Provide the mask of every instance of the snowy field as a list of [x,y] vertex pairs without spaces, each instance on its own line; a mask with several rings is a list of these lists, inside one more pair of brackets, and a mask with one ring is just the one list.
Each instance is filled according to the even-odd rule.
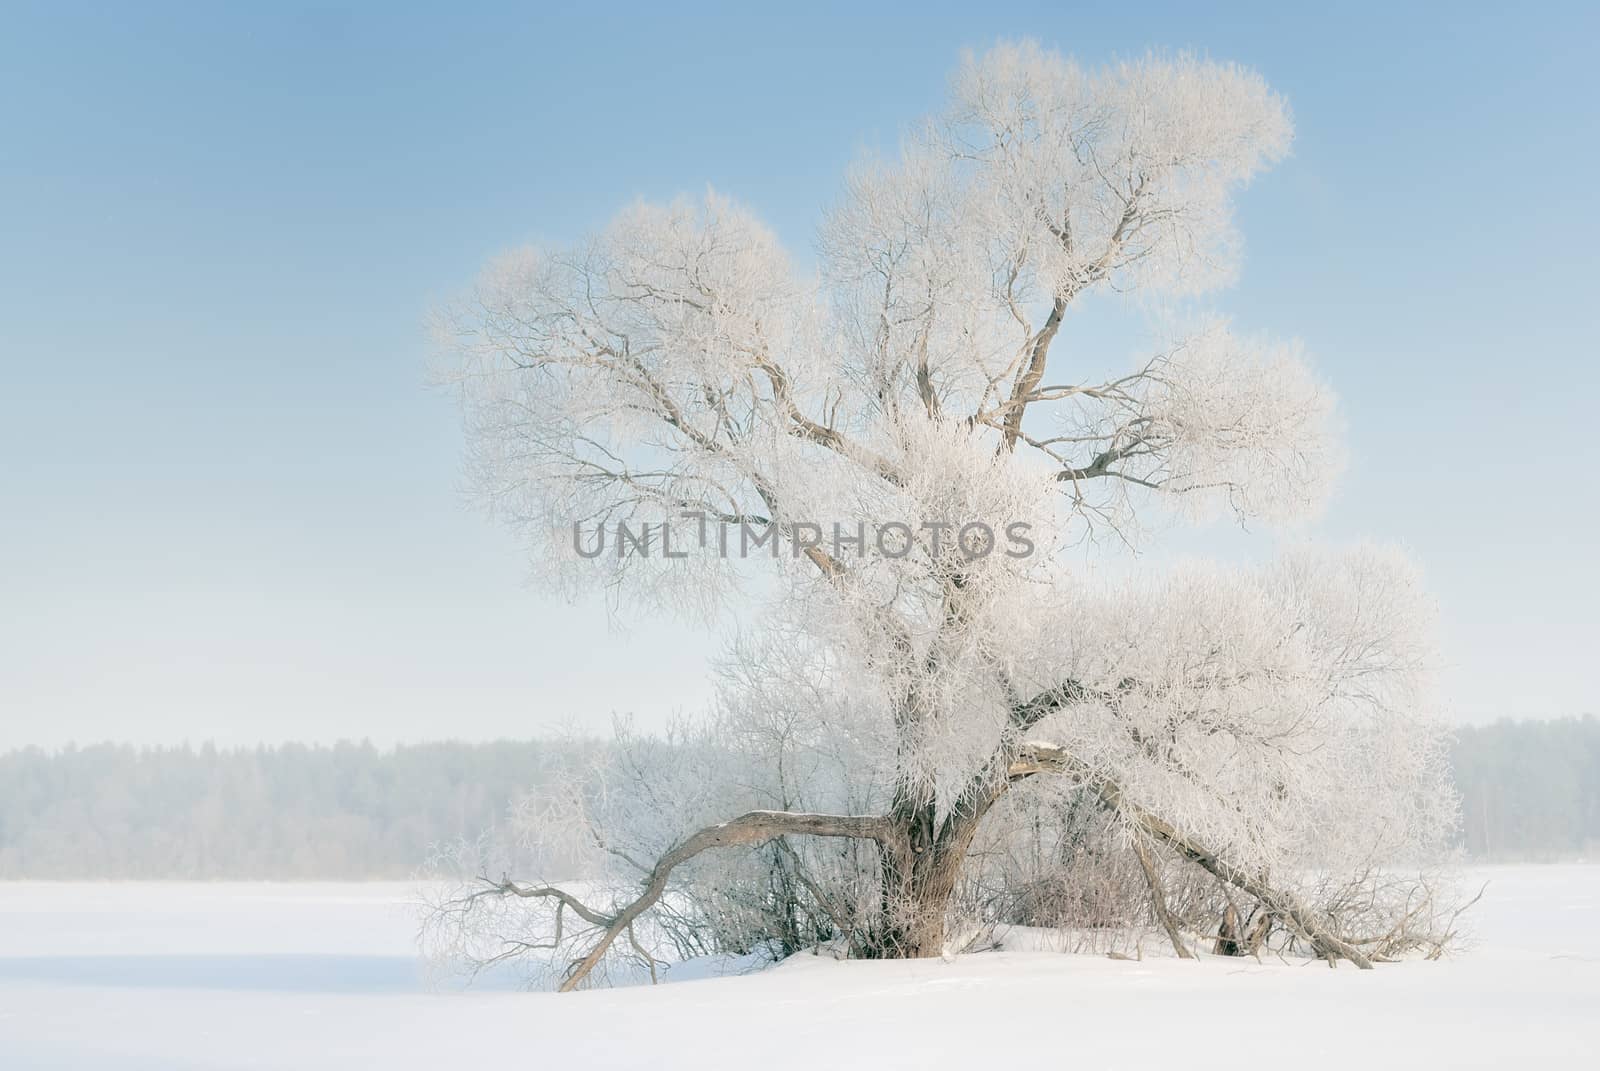
[[806,955],[757,974],[561,996],[490,989],[451,993],[430,988],[414,954],[412,890],[398,885],[0,884],[0,1068],[191,1069],[251,1068],[430,1069],[473,1066],[590,1068],[924,1068],[1004,1066],[1110,1068],[1226,1066],[1466,1068],[1593,1066],[1600,1039],[1600,866],[1487,868],[1472,875],[1490,884],[1473,917],[1474,946],[1448,962],[1389,965],[1372,972],[1232,959],[1123,961],[1045,952],[985,953],[948,962],[842,963]]

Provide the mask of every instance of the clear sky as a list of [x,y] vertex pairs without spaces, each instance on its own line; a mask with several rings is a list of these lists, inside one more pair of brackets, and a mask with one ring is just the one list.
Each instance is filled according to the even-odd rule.
[[1293,156],[1242,195],[1245,262],[1239,285],[1212,302],[1246,327],[1302,339],[1342,398],[1353,463],[1318,538],[1399,541],[1422,560],[1443,608],[1448,697],[1458,718],[1597,712],[1597,390],[1597,19],[1593,5],[1026,5],[986,3],[782,7],[599,4],[592,13],[454,4],[431,12],[402,5],[7,6],[0,30],[0,747],[108,739],[162,741],[525,736],[561,724],[601,726],[613,711],[654,719],[703,702],[707,638],[661,622],[615,631],[598,605],[567,606],[528,586],[513,542],[461,502],[458,423],[450,400],[426,386],[423,315],[497,251],[531,240],[569,240],[629,202],[715,187],[756,208],[801,256],[849,161],[937,107],[961,48],[1029,35],[1091,63],[1161,45],[1253,65],[1291,101],[1299,132]]

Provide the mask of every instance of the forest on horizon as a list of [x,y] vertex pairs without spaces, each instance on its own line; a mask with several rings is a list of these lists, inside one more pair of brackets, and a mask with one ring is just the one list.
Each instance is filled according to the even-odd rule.
[[[254,879],[309,880],[404,879],[415,875],[436,848],[505,831],[514,803],[550,782],[584,745],[552,739],[484,743],[436,742],[380,749],[369,742],[236,748],[99,744],[48,751],[34,747],[0,754],[0,879]],[[1543,721],[1501,721],[1457,730],[1450,755],[1462,806],[1457,842],[1476,861],[1554,861],[1594,857],[1600,846],[1600,720],[1586,716]]]

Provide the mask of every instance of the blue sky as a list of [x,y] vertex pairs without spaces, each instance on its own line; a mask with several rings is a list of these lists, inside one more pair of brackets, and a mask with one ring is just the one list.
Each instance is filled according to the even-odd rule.
[[1021,5],[993,2],[900,10],[856,3],[764,14],[748,6],[539,11],[533,6],[42,6],[8,9],[0,42],[0,746],[109,738],[148,741],[523,735],[631,711],[648,720],[701,703],[708,638],[649,621],[618,633],[597,605],[569,607],[526,585],[513,542],[461,503],[457,422],[450,400],[426,386],[423,315],[497,251],[531,240],[568,241],[630,201],[718,188],[757,209],[801,256],[848,163],[936,107],[961,49],[1028,35],[1092,63],[1152,47],[1188,48],[1255,67],[1290,100],[1299,130],[1293,156],[1242,195],[1245,262],[1239,285],[1210,302],[1246,327],[1302,339],[1343,400],[1352,466],[1317,537],[1401,542],[1422,560],[1443,609],[1448,698],[1458,718],[1600,710],[1590,666],[1597,640],[1596,351],[1596,13],[1576,5],[1377,7]]

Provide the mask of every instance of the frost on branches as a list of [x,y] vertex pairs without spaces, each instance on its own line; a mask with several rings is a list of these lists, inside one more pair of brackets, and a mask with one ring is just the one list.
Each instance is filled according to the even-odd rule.
[[1397,879],[1393,867],[1433,859],[1455,815],[1427,690],[1429,605],[1408,562],[1385,549],[1303,550],[1263,569],[1202,565],[1107,574],[1084,549],[1146,538],[1149,518],[1290,522],[1316,513],[1340,465],[1333,400],[1296,347],[1202,320],[1119,373],[1086,376],[1094,356],[1072,350],[1070,312],[1093,291],[1126,292],[1169,323],[1180,300],[1229,282],[1235,266],[1230,196],[1287,151],[1292,130],[1285,104],[1251,71],[1188,57],[1154,57],[1091,71],[1029,44],[1003,46],[963,63],[946,114],[917,129],[896,161],[863,163],[821,228],[819,273],[799,273],[769,230],[726,197],[631,207],[594,239],[572,249],[523,251],[496,261],[443,327],[457,365],[479,488],[550,579],[706,619],[735,601],[761,603],[760,624],[725,657],[716,711],[662,739],[623,734],[572,772],[568,791],[527,804],[528,836],[592,876],[581,892],[491,870],[438,905],[432,934],[482,962],[544,948],[569,989],[628,961],[653,973],[664,951],[792,950],[825,941],[858,956],[936,956],[1005,921],[1118,927],[1158,920],[1177,951],[1280,948],[1366,964],[1446,939],[1431,884]]

